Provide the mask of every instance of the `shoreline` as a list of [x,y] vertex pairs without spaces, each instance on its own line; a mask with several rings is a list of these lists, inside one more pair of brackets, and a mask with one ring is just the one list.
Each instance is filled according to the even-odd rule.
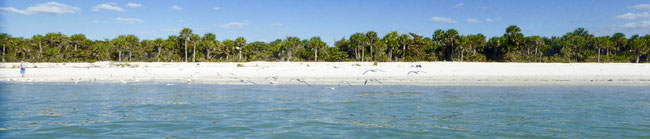
[[[349,85],[407,85],[430,86],[463,85],[512,86],[545,85],[610,85],[641,86],[650,85],[650,64],[622,63],[497,63],[473,62],[380,62],[375,66],[373,62],[269,62],[191,63],[144,62],[97,62],[93,63],[27,63],[26,78],[21,78],[17,66],[21,63],[0,63],[0,82],[43,82],[84,83],[88,82],[111,83],[157,82],[201,84],[250,84],[291,85],[307,85],[301,80],[313,85]],[[422,68],[411,67],[420,64]],[[276,80],[270,79],[276,76]]]

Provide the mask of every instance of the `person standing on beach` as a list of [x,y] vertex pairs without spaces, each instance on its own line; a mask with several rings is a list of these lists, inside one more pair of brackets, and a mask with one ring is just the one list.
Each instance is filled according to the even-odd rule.
[[20,73],[23,78],[25,76],[25,72],[26,66],[25,67],[24,62],[25,61],[21,60],[20,69]]

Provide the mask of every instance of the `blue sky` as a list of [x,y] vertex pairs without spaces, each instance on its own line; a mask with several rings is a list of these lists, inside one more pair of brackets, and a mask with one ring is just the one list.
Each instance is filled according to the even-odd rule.
[[29,37],[35,34],[44,34],[50,32],[61,32],[68,35],[81,33],[92,39],[112,39],[119,35],[133,34],[145,39],[166,38],[170,35],[177,35],[181,28],[188,27],[193,29],[194,33],[202,35],[209,32],[215,33],[218,40],[231,39],[242,36],[251,41],[270,41],[288,36],[296,36],[304,39],[314,36],[319,36],[330,45],[336,39],[348,36],[356,32],[376,31],[380,36],[391,31],[402,33],[411,32],[430,37],[436,29],[457,29],[462,34],[471,34],[482,33],[489,37],[502,35],[508,25],[518,25],[525,35],[559,36],[582,26],[592,33],[598,35],[610,35],[615,32],[622,32],[626,34],[647,34],[650,30],[650,2],[646,0],[483,0],[318,0],[240,0],[218,1],[192,0],[116,0],[109,1],[69,0],[3,0],[0,10],[0,31],[14,36]]

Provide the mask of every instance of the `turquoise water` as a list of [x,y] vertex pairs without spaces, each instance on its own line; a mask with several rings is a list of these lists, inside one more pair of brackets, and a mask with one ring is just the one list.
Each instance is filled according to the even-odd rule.
[[230,138],[234,137],[253,138],[294,138],[298,137],[353,138],[375,138],[379,137],[420,138],[444,137],[451,138],[519,137],[584,138],[650,138],[650,87],[612,86],[525,86],[511,87],[477,86],[348,86],[337,88],[333,86],[312,86],[223,85],[151,84],[67,84],[59,83],[37,84],[0,84],[0,138],[60,137],[87,138],[93,137],[114,138]]

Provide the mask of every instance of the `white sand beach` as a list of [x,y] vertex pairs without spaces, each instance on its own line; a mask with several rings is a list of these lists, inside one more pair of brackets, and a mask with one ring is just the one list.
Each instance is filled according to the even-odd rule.
[[[365,85],[492,85],[634,85],[650,85],[650,64],[614,63],[488,63],[460,62],[401,62],[379,63],[375,66],[373,62],[255,62],[233,63],[156,63],[134,62],[127,63],[121,62],[98,62],[94,63],[27,63],[26,77],[20,77],[19,70],[19,63],[0,63],[0,81],[5,82],[101,82],[124,83],[145,82],[172,83],[213,84],[273,84],[277,85],[288,84],[296,85],[307,84],[296,79],[300,79],[312,85]],[[421,64],[421,68],[413,67]]]

